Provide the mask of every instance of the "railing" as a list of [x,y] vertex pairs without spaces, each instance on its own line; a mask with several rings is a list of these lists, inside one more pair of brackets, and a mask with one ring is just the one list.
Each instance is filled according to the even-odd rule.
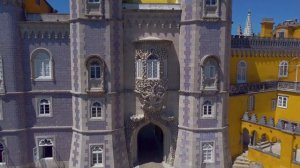
[[293,92],[300,93],[300,83],[298,82],[285,82],[282,81],[278,82],[278,90],[283,91],[289,91]]
[[230,87],[230,95],[238,95],[247,93],[252,92],[257,92],[268,91],[277,90],[277,81],[270,81],[268,82],[251,83],[247,83],[232,85]]

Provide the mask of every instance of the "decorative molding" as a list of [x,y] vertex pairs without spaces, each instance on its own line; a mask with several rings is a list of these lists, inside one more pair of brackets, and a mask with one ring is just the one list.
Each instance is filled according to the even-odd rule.
[[23,22],[22,24],[21,22],[21,28],[22,38],[25,39],[69,39],[70,31],[70,25],[65,23],[27,23]]
[[0,94],[5,94],[6,90],[5,89],[4,76],[3,61],[2,56],[0,56]]

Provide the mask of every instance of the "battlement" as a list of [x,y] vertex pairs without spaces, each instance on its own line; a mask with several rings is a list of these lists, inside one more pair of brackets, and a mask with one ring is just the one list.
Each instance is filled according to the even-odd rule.
[[248,122],[263,126],[272,128],[274,129],[283,131],[296,134],[300,134],[300,123],[298,123],[282,119],[279,119],[277,123],[275,123],[274,118],[270,117],[270,118],[265,117],[267,116],[263,116],[260,118],[258,118],[256,114],[249,114],[249,112],[245,112],[242,118],[242,121]]
[[37,22],[68,22],[70,18],[69,14],[61,14],[51,13],[49,14],[27,14],[26,17],[26,21]]
[[242,48],[249,49],[298,49],[299,51],[300,43],[300,39],[294,39],[270,38],[266,38],[255,36],[251,37],[237,36],[232,36],[231,45],[232,43],[232,48],[237,48],[244,49]]

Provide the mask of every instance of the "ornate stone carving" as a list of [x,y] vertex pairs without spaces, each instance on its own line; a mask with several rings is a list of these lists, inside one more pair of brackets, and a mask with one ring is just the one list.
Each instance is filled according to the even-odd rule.
[[[167,74],[165,67],[166,67],[167,53],[167,49],[170,41],[161,40],[156,38],[146,38],[142,40],[137,42],[136,43],[136,53],[135,57],[136,61],[139,60],[142,62],[142,78],[136,78],[136,85],[135,90],[142,105],[142,109],[147,113],[158,112],[162,111],[163,107],[164,99],[166,95],[167,87],[167,78],[166,74]],[[153,55],[159,60],[158,67],[158,79],[147,79],[147,62],[148,58]]]
[[5,92],[4,78],[4,74],[3,76],[4,73],[3,72],[3,63],[1,55],[0,58],[0,94],[4,94]]

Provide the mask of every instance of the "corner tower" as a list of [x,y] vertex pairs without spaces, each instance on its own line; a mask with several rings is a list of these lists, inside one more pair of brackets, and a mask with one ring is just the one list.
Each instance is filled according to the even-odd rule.
[[182,9],[180,35],[180,47],[179,51],[180,59],[180,87],[179,110],[179,117],[178,136],[175,160],[175,168],[185,167],[190,168],[199,167],[226,168],[230,167],[231,162],[229,150],[228,137],[228,98],[229,66],[231,27],[231,0],[181,0]]
[[70,156],[69,167],[80,168],[97,166],[110,168],[119,167],[128,167],[128,163],[124,130],[123,105],[122,97],[123,81],[122,77],[123,33],[123,29],[121,20],[122,16],[122,0],[70,0],[70,8],[71,6],[70,19],[71,57],[72,85],[73,127],[73,132]]

